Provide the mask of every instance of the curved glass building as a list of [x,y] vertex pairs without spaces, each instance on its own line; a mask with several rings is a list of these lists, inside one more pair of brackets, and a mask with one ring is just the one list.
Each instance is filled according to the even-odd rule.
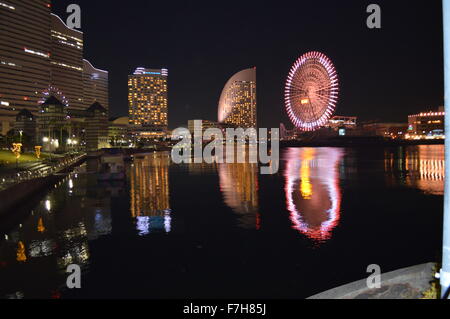
[[219,123],[225,124],[234,127],[245,128],[257,128],[257,109],[256,86],[256,68],[250,68],[242,71],[234,75],[226,84],[222,92],[219,103],[218,118]]

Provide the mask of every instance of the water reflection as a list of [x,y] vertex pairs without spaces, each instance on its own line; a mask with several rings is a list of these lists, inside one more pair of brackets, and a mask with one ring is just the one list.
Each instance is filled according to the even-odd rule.
[[260,220],[258,202],[258,164],[242,163],[236,163],[234,164],[220,164],[219,167],[220,189],[222,193],[225,204],[231,208],[238,216],[238,225],[243,228],[252,229],[260,229]]
[[136,219],[136,228],[140,236],[144,236],[154,232],[164,232],[169,233],[171,230],[171,212],[169,200],[169,174],[170,154],[166,153],[154,153],[150,155],[135,157],[133,166],[132,166],[130,175],[131,185],[130,193],[131,199],[131,216]]
[[[47,295],[40,293],[39,297],[49,297],[58,295],[57,288],[65,283],[67,265],[78,264],[84,269],[89,265],[90,255],[89,242],[101,236],[110,234],[112,230],[112,223],[110,211],[110,198],[107,187],[99,187],[95,175],[87,176],[80,178],[69,176],[57,184],[40,203],[35,206],[25,221],[6,233],[0,245],[0,283],[0,295],[12,298],[34,297],[34,292],[37,286],[42,291],[46,291]],[[44,284],[42,278],[46,279]]]
[[285,188],[287,209],[290,213],[290,218],[294,228],[311,239],[319,243],[323,242],[331,238],[333,229],[339,224],[341,200],[341,192],[339,184],[339,176],[338,167],[343,157],[343,152],[341,149],[329,148],[315,149],[311,148],[305,148],[297,149],[293,148],[286,151],[285,158],[286,162],[285,179]]
[[385,172],[390,173],[391,181],[395,183],[401,182],[406,186],[416,188],[428,194],[437,195],[444,195],[445,169],[445,150],[443,145],[422,145],[420,146],[402,148],[395,150],[385,150]]

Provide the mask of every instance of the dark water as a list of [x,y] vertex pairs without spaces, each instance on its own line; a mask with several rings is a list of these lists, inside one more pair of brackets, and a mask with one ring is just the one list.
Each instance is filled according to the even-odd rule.
[[[444,146],[421,146],[405,148],[346,149],[328,148],[283,149],[280,172],[275,175],[260,175],[255,164],[207,164],[171,165],[168,153],[157,153],[134,161],[128,169],[128,180],[123,183],[100,184],[94,174],[72,174],[40,199],[27,202],[28,207],[17,211],[14,217],[0,223],[0,296],[7,298],[119,298],[222,298],[302,298],[365,277],[368,264],[379,264],[385,272],[412,265],[440,259],[444,177]],[[83,266],[82,289],[72,292],[65,288],[66,269],[71,263]],[[98,163],[88,162],[88,171]]]

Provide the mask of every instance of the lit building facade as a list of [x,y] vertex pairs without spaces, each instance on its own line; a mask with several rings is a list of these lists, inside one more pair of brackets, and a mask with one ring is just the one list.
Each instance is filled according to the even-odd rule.
[[19,109],[27,109],[36,114],[38,108],[38,104],[42,91],[50,85],[50,66],[51,56],[50,21],[51,1],[47,0],[0,0],[0,115],[15,117]]
[[349,129],[356,129],[357,125],[357,117],[339,116],[334,116],[329,120],[327,125],[325,126],[336,130],[338,130],[342,128]]
[[439,137],[444,137],[445,133],[445,112],[441,111],[431,111],[429,112],[425,112],[415,115],[410,115],[408,118],[408,137],[412,139],[430,138]]
[[128,140],[128,131],[129,117],[119,117],[117,118],[111,118],[109,121],[108,134],[109,142],[112,147],[121,147],[129,145]]
[[83,62],[83,90],[84,94],[83,99],[84,108],[87,108],[94,103],[98,102],[107,110],[109,110],[109,75],[108,71],[102,70],[96,68],[88,61],[84,59]]
[[57,16],[51,13],[51,54],[50,58],[51,68],[51,84],[61,90],[65,95],[69,102],[69,109],[81,110],[85,109],[83,101],[83,33],[79,31],[68,28],[62,20]]
[[129,75],[128,84],[129,94],[128,98],[129,104],[129,121],[131,133],[135,138],[142,139],[157,139],[165,137],[168,129],[168,69],[153,69],[137,68],[133,75]]
[[206,130],[211,129],[222,129],[222,126],[218,123],[210,121],[204,120],[189,120],[188,123],[188,131],[189,129],[191,135],[202,135],[202,137]]
[[257,95],[256,90],[257,86],[256,81],[256,68],[244,70],[236,74],[228,81],[223,90],[219,102],[218,119],[219,123],[227,124],[232,126],[246,129],[251,128],[257,128]]

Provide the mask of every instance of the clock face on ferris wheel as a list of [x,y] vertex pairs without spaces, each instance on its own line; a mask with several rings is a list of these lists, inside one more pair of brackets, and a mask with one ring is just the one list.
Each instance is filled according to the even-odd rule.
[[295,126],[304,131],[313,131],[326,124],[333,114],[335,109],[338,98],[339,86],[337,73],[333,64],[329,58],[320,52],[309,52],[300,57],[293,66],[289,74],[285,91],[285,97],[286,109],[290,119]]

